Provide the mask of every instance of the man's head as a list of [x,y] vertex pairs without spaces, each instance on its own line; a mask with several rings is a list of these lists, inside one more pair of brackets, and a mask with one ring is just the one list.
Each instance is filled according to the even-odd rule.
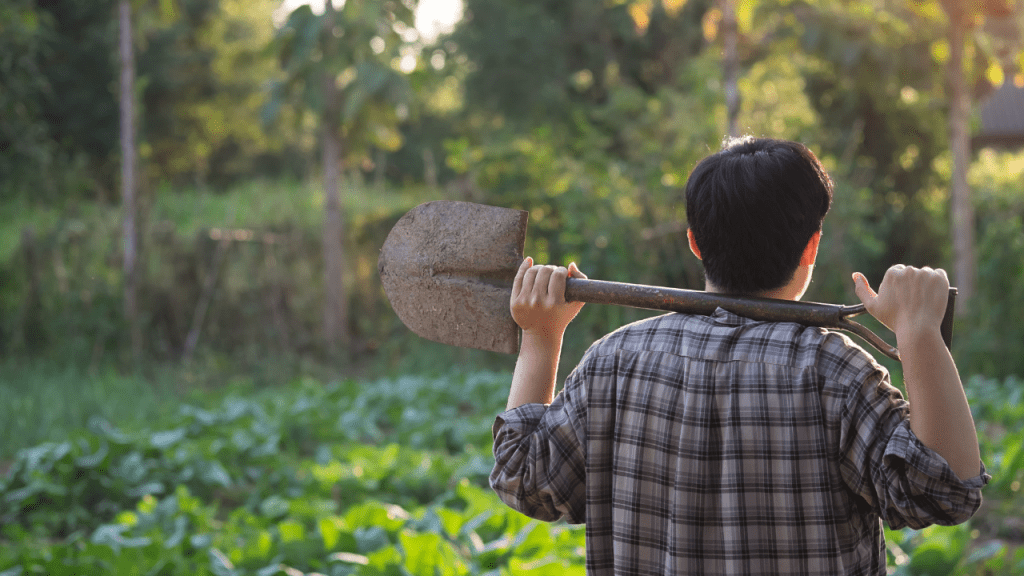
[[685,188],[687,219],[709,282],[722,292],[749,294],[766,293],[790,283],[812,237],[821,230],[821,224],[831,204],[832,182],[815,155],[802,144],[782,140],[746,137],[727,141],[722,150],[702,160],[690,175]]

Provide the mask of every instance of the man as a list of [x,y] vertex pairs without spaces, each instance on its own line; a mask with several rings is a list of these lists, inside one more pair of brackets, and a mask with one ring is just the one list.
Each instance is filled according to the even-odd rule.
[[[563,301],[566,277],[586,277],[573,263],[569,267],[537,266],[527,257],[516,276],[510,307],[524,334],[506,411],[496,419],[492,487],[507,504],[534,518],[586,524],[588,574],[886,574],[882,519],[892,528],[963,523],[977,510],[987,481],[971,414],[953,361],[939,334],[949,284],[944,271],[893,266],[874,293],[862,274],[854,274],[856,292],[870,313],[896,333],[910,403],[891,385],[887,371],[843,334],[790,323],[756,322],[719,309],[710,317],[667,314],[622,327],[592,345],[555,398],[554,388],[563,332],[583,304]],[[706,290],[798,300],[810,282],[823,219],[831,203],[832,183],[816,157],[803,145],[779,140],[746,138],[732,141],[696,166],[686,185],[689,246],[705,267]]]

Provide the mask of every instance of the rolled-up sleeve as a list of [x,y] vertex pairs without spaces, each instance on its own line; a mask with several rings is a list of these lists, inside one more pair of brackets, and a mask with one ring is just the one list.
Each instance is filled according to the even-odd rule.
[[932,524],[953,525],[962,523],[971,518],[981,505],[982,499],[981,488],[987,484],[990,477],[985,471],[983,463],[979,462],[979,475],[965,480],[960,480],[943,457],[923,444],[910,429],[909,422],[905,421],[898,426],[886,445],[883,461],[882,472],[886,477],[888,508],[892,512],[882,515],[893,529],[905,526],[913,528],[922,528]]
[[961,481],[943,457],[923,444],[909,427],[909,407],[898,390],[889,383],[887,374],[878,371],[859,378],[860,385],[851,386],[844,405],[842,427],[842,469],[844,480],[853,491],[875,508],[892,530],[907,527],[918,529],[934,524],[953,525],[965,522],[978,510],[982,501],[981,489],[991,479],[980,461],[977,476]]
[[571,523],[583,523],[585,519],[586,438],[583,393],[577,381],[571,378],[551,405],[527,404],[505,412],[497,417],[493,426],[495,465],[490,476],[490,485],[503,502],[522,513],[538,520],[551,521],[563,519]]

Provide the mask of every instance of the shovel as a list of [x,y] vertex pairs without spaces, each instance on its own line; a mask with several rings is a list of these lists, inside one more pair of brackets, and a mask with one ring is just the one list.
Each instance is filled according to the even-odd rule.
[[[389,234],[379,255],[378,270],[387,297],[402,322],[416,334],[427,339],[451,345],[514,354],[519,352],[520,332],[510,313],[510,298],[514,277],[523,260],[528,212],[465,202],[435,201],[422,204],[403,215]],[[697,291],[586,279],[570,278],[566,282],[565,300],[617,305],[689,314],[710,315],[719,307],[744,317],[760,321],[797,323],[846,331],[857,335],[884,354],[899,361],[899,350],[851,318],[865,312],[864,304],[850,306],[736,296]],[[941,330],[947,348],[951,345],[953,312],[957,290],[951,287]]]

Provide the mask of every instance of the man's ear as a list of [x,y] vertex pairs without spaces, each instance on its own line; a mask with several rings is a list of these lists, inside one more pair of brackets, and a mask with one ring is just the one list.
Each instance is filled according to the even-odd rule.
[[812,266],[815,262],[821,236],[821,232],[819,231],[813,234],[804,250],[800,261],[800,265],[805,266]]
[[687,235],[690,249],[695,256],[699,259],[701,259],[701,255],[694,236],[693,232],[691,228],[687,228]]

